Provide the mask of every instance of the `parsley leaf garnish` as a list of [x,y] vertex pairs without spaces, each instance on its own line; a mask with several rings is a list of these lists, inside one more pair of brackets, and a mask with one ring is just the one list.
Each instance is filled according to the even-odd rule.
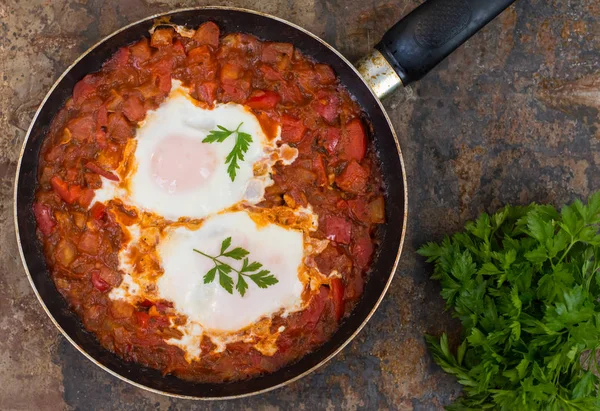
[[[269,270],[261,269],[264,266],[258,262],[250,262],[248,258],[249,252],[241,247],[234,248],[229,251],[232,239],[229,237],[222,241],[220,254],[216,256],[211,256],[196,249],[192,250],[212,260],[215,266],[206,273],[203,278],[204,284],[212,283],[215,279],[218,272],[219,277],[219,284],[227,291],[233,295],[233,279],[228,275],[233,272],[237,273],[237,282],[235,288],[243,298],[248,288],[248,284],[244,277],[248,278],[256,284],[260,288],[266,288],[279,282],[277,278],[271,274]],[[227,257],[238,261],[243,259],[242,267],[238,270],[218,258]]]
[[233,148],[226,158],[225,163],[229,165],[227,171],[232,181],[234,181],[236,176],[236,170],[240,168],[238,162],[239,161],[244,161],[244,154],[248,151],[250,144],[253,140],[250,134],[239,131],[239,130],[243,123],[242,121],[235,130],[229,130],[218,124],[216,130],[211,130],[206,138],[201,141],[207,143],[212,143],[216,142],[221,143],[227,139],[231,134],[236,134],[236,140]]
[[600,379],[600,192],[591,196],[586,205],[578,200],[558,211],[550,206],[532,204],[526,207],[506,207],[491,216],[483,214],[474,222],[466,223],[465,231],[446,238],[439,244],[428,242],[417,251],[435,265],[432,277],[441,282],[441,294],[452,313],[463,324],[463,338],[455,354],[451,352],[449,341],[445,333],[439,338],[428,336],[427,340],[434,359],[445,371],[455,376],[463,386],[463,396],[448,409],[600,410],[599,384]]

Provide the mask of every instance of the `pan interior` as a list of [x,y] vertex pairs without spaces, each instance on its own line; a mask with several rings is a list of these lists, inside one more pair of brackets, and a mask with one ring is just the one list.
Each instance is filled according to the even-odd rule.
[[405,187],[402,164],[393,131],[379,103],[362,80],[343,58],[315,37],[306,32],[283,21],[259,14],[241,10],[216,8],[179,10],[165,14],[173,23],[193,28],[208,20],[218,24],[223,33],[242,32],[252,34],[264,40],[291,42],[305,54],[332,66],[342,82],[363,108],[373,128],[373,138],[386,188],[386,222],[379,231],[380,247],[372,265],[369,279],[365,286],[363,297],[354,310],[331,339],[318,349],[297,362],[272,373],[246,381],[220,384],[193,383],[181,380],[173,376],[164,376],[158,371],[125,361],[102,347],[94,335],[85,331],[80,321],[57,291],[47,269],[41,245],[36,237],[36,227],[32,209],[37,180],[38,154],[52,120],[72,92],[74,85],[87,74],[99,70],[102,64],[120,47],[146,37],[153,23],[152,17],[131,25],[98,44],[69,69],[57,83],[39,110],[25,142],[18,174],[15,204],[18,234],[24,260],[40,299],[57,324],[76,346],[98,364],[128,381],[165,394],[198,398],[228,398],[256,393],[276,387],[307,373],[334,354],[354,336],[370,316],[386,289],[395,267],[405,228]]

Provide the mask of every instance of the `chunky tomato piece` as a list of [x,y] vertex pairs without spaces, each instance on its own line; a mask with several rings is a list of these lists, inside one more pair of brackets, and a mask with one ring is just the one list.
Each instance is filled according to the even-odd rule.
[[163,95],[167,95],[171,89],[171,78],[173,67],[173,60],[168,56],[166,56],[154,64],[150,67],[151,72],[154,77],[154,83],[158,88]]
[[150,317],[148,313],[141,311],[136,311],[135,313],[136,319],[139,324],[143,329],[148,328]]
[[325,304],[328,298],[328,291],[326,287],[321,287],[318,294],[314,295],[311,300],[307,308],[302,312],[301,321],[303,328],[307,330],[311,330],[315,328],[320,319],[325,307]]
[[173,40],[174,30],[171,28],[159,28],[154,31],[151,36],[151,40],[150,44],[152,47],[159,48],[169,46],[173,44]]
[[342,135],[342,143],[340,146],[340,158],[347,160],[355,160],[359,161],[363,159],[366,153],[367,142],[364,127],[361,120],[357,118],[355,118],[345,125]]
[[122,109],[123,113],[130,121],[134,122],[138,122],[144,119],[146,112],[144,105],[139,97],[135,95],[130,95],[124,101]]
[[130,55],[130,51],[129,47],[122,47],[104,64],[107,68],[112,70],[117,69],[124,67],[128,64]]
[[359,194],[365,191],[369,176],[369,172],[354,160],[351,160],[344,170],[335,180],[336,184],[343,190],[352,193]]
[[313,99],[312,107],[319,115],[329,123],[334,123],[337,119],[339,115],[340,107],[340,102],[339,98],[336,93],[332,92],[323,91],[319,91],[314,101]]
[[207,45],[212,47],[216,49],[219,44],[220,28],[213,22],[209,21],[200,25],[194,34],[193,39],[200,45]]
[[230,101],[241,103],[245,101],[248,97],[251,85],[249,80],[243,79],[239,79],[241,80],[223,83],[221,86],[223,94],[222,95],[222,99],[227,102]]
[[281,117],[282,124],[281,135],[282,141],[290,143],[297,143],[302,140],[306,129],[302,121],[286,114]]
[[305,103],[305,98],[301,90],[295,82],[291,81],[287,81],[283,82],[280,82],[278,86],[278,90],[282,98],[282,101],[286,104],[295,104],[299,105]]
[[371,222],[367,208],[367,204],[365,200],[361,198],[350,200],[347,201],[350,208],[351,212],[355,219],[361,222],[367,223]]
[[221,81],[222,97],[223,101],[232,101],[240,103],[246,101],[250,92],[251,84],[249,74],[246,74],[243,69],[239,64],[231,63],[225,63],[221,68],[219,75]]
[[216,100],[218,85],[215,81],[205,82],[201,83],[196,86],[196,92],[199,100],[205,102],[209,104],[213,104]]
[[366,268],[369,264],[374,250],[373,244],[371,238],[367,235],[363,235],[354,240],[351,248],[353,256],[355,260],[357,265],[362,268]]
[[179,62],[183,61],[186,57],[185,47],[183,45],[180,40],[176,40],[172,48],[173,57]]
[[189,51],[186,62],[189,65],[206,65],[212,62],[213,58],[210,48],[205,45],[200,46]]
[[95,135],[96,131],[96,122],[93,115],[89,114],[84,116],[74,118],[66,125],[73,138],[79,141],[86,142],[92,140]]
[[333,278],[330,282],[331,296],[334,306],[334,311],[336,319],[339,323],[345,311],[344,296],[344,284],[340,278]]
[[104,169],[99,165],[93,161],[91,161],[86,163],[85,167],[90,170],[110,180],[115,181],[119,181],[119,178],[114,174]]
[[283,80],[283,74],[276,70],[271,66],[267,64],[260,64],[259,68],[265,80],[270,81],[278,81]]
[[124,142],[133,136],[134,134],[132,126],[128,123],[125,117],[120,113],[110,113],[108,119],[108,135],[116,141],[120,142]]
[[294,52],[294,46],[289,43],[275,43],[267,43],[263,48],[261,56],[261,60],[266,63],[270,63],[274,64],[279,63],[285,58],[290,59]]
[[310,67],[294,70],[294,75],[297,82],[305,91],[312,94],[318,87],[317,77],[317,73]]
[[76,106],[80,105],[83,101],[97,94],[97,86],[99,82],[97,76],[93,74],[87,75],[80,81],[74,86],[73,93],[73,101]]
[[42,233],[46,236],[50,235],[53,231],[56,223],[49,206],[39,203],[34,203],[33,208],[34,216],[36,220],[38,227]]
[[96,143],[100,149],[103,149],[107,147],[108,141],[105,130],[98,130],[96,133],[95,139]]
[[231,50],[232,49],[236,49],[242,52],[248,57],[254,57],[257,53],[261,47],[261,42],[255,37],[251,35],[243,33],[230,33],[221,39],[221,52],[225,49]]
[[246,101],[246,105],[254,109],[259,110],[269,110],[274,108],[278,104],[281,99],[280,95],[278,93],[271,91],[256,90],[251,94],[249,99]]
[[100,271],[98,270],[92,270],[91,273],[91,281],[94,287],[95,288],[99,291],[104,293],[104,292],[108,291],[111,287],[106,281],[104,281],[100,275]]
[[101,131],[102,128],[107,126],[108,122],[108,111],[106,105],[101,105],[98,109],[96,113],[96,132]]
[[316,175],[316,179],[317,185],[322,186],[327,185],[328,181],[326,170],[325,162],[322,155],[316,154],[313,160],[313,169]]
[[131,46],[130,47],[131,54],[135,65],[139,68],[139,63],[145,62],[145,61],[149,60],[152,55],[152,51],[150,47],[146,38],[143,39]]
[[338,243],[349,244],[351,239],[351,232],[352,226],[351,222],[347,219],[342,217],[332,216],[325,216],[325,229],[326,237],[330,240],[334,241]]
[[341,133],[339,128],[335,127],[325,127],[321,132],[319,139],[320,145],[325,148],[330,155],[336,154],[336,148],[338,145],[341,137]]
[[81,103],[79,107],[81,113],[90,113],[95,111],[103,104],[103,100],[96,96],[92,96]]
[[106,213],[106,206],[99,202],[95,202],[90,211],[91,216],[96,220],[100,220],[103,219]]
[[315,64],[314,70],[316,74],[315,78],[318,82],[318,83],[326,85],[334,83],[336,79],[335,74],[333,70],[329,65],[325,64]]
[[82,188],[79,196],[77,200],[78,204],[85,208],[89,206],[91,202],[94,197],[94,190],[93,190],[89,188]]
[[100,233],[87,231],[82,234],[78,243],[77,242],[77,247],[79,251],[84,252],[91,255],[97,255],[98,253],[101,241],[101,236],[98,234]]
[[79,170],[76,168],[68,168],[66,174],[66,178],[67,182],[71,183],[72,182],[77,182],[76,180],[78,179],[79,175]]

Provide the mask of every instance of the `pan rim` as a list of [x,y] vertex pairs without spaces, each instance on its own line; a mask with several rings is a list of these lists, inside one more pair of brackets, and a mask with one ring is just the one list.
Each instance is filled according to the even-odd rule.
[[[351,62],[338,51],[318,36],[300,26],[279,17],[266,13],[244,8],[225,6],[197,6],[195,7],[179,8],[155,14],[138,20],[122,27],[102,38],[77,57],[60,75],[46,94],[35,112],[22,144],[16,168],[13,196],[13,213],[15,232],[21,262],[32,289],[45,313],[67,341],[89,360],[96,365],[113,376],[136,387],[153,393],[175,398],[202,401],[210,401],[236,399],[262,394],[288,385],[310,374],[323,366],[342,351],[362,330],[377,310],[388,290],[395,275],[403,248],[407,229],[408,213],[408,188],[404,160],[396,132],[390,119],[382,103]],[[395,143],[400,163],[403,183],[403,207],[402,230],[396,256],[387,281],[379,297],[366,317],[350,336],[331,353],[321,361],[305,371],[293,377],[272,386],[258,390],[241,394],[217,397],[203,397],[171,393],[147,386],[129,379],[106,366],[98,361],[77,344],[59,324],[50,312],[35,286],[24,255],[19,228],[17,209],[17,198],[19,190],[19,177],[21,173],[22,161],[28,141],[39,114],[58,85],[71,70],[81,60],[96,49],[100,45],[109,39],[126,30],[141,23],[173,14],[197,10],[214,10],[235,11],[263,16],[284,23],[316,40],[331,51],[347,65],[365,85],[374,98],[390,129]]]

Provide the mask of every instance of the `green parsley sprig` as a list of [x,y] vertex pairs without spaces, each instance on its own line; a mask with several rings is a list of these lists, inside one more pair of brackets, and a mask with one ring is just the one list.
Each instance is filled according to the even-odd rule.
[[[271,274],[269,270],[261,269],[264,266],[258,262],[254,262],[250,263],[247,257],[249,252],[241,247],[237,247],[229,250],[233,238],[229,237],[222,241],[220,254],[216,256],[211,256],[197,249],[192,250],[212,260],[215,266],[206,273],[203,278],[204,284],[208,284],[214,281],[218,272],[219,276],[219,284],[227,291],[233,295],[233,279],[228,275],[233,272],[237,274],[237,278],[236,289],[243,298],[248,288],[248,284],[244,278],[246,277],[253,281],[259,288],[266,288],[279,282],[277,278]],[[230,265],[219,259],[225,257],[235,260],[243,260],[241,269],[237,270]]]
[[590,197],[586,206],[579,200],[559,211],[550,206],[533,204],[526,207],[506,207],[493,215],[482,214],[477,220],[466,225],[465,231],[444,239],[441,244],[427,243],[418,252],[435,264],[433,278],[440,280],[442,288],[441,294],[454,315],[463,323],[463,339],[455,354],[450,351],[447,336],[427,338],[434,360],[447,372],[457,377],[464,390],[464,395],[447,409],[552,410],[600,410],[599,388],[600,325],[600,192]]
[[244,161],[244,154],[248,151],[250,143],[253,141],[250,134],[239,131],[239,130],[243,123],[242,121],[235,130],[229,130],[220,125],[217,125],[217,130],[211,130],[206,138],[201,141],[207,143],[212,143],[216,142],[221,143],[227,139],[230,135],[236,134],[236,140],[233,148],[226,158],[225,164],[229,164],[227,171],[232,181],[234,181],[236,176],[236,170],[240,168],[238,162],[239,161]]

